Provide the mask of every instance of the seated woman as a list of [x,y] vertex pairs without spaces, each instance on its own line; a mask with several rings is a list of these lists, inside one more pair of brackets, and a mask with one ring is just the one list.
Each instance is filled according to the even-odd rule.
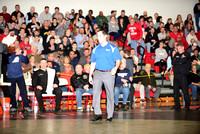
[[193,71],[189,72],[188,79],[188,85],[189,83],[188,88],[191,88],[192,90],[192,100],[194,100],[194,102],[197,98],[197,90],[199,86],[198,81],[199,83],[200,78],[197,72],[197,70],[196,65],[194,65],[192,66],[192,70]]
[[124,59],[122,59],[119,69],[116,74],[115,84],[114,93],[114,97],[115,111],[118,111],[119,109],[118,104],[119,94],[122,93],[123,93],[123,103],[122,107],[123,111],[126,111],[127,110],[125,106],[129,95],[130,82],[131,84],[132,78],[130,72],[127,68],[126,70],[126,60]]
[[157,66],[159,66],[159,69],[161,73],[162,69],[161,67],[166,66],[166,62],[165,61],[161,61],[161,60],[165,60],[166,59],[168,55],[166,51],[163,47],[164,46],[164,42],[161,41],[159,45],[159,48],[156,49],[155,54],[156,56],[154,65]]
[[112,36],[114,36],[114,40],[112,41],[117,41],[119,37],[119,33],[118,32],[119,28],[118,24],[115,20],[115,17],[113,16],[112,15],[111,20],[108,24],[109,28],[108,29],[108,33]]

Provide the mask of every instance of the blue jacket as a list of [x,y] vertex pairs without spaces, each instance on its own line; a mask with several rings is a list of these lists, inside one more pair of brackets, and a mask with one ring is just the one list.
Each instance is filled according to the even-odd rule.
[[28,64],[29,62],[29,60],[27,56],[19,55],[15,55],[17,54],[13,53],[8,56],[7,72],[7,77],[10,78],[18,78],[23,76],[22,65],[21,67],[21,62],[25,62],[23,63]]
[[119,70],[119,68],[116,74],[115,85],[117,86],[125,84],[121,81],[122,78],[128,80],[128,83],[132,82],[128,79],[132,76],[131,75],[129,70],[125,68],[124,70]]

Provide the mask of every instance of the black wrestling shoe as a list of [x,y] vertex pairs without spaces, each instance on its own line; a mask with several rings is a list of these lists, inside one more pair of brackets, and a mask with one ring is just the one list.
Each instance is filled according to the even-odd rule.
[[114,111],[118,111],[119,109],[118,105],[115,105],[114,110]]
[[98,121],[101,121],[102,119],[102,115],[94,115],[92,119],[90,119],[90,121],[94,122]]
[[171,109],[173,110],[177,110],[177,111],[181,110],[181,107],[172,106]]
[[183,110],[190,111],[190,107],[184,107]]
[[38,113],[43,114],[41,113],[46,113],[46,110],[44,109],[40,109],[39,108]]
[[127,111],[128,110],[124,104],[122,106],[122,110],[125,111]]
[[112,116],[111,118],[107,118],[106,122],[108,123],[112,122]]

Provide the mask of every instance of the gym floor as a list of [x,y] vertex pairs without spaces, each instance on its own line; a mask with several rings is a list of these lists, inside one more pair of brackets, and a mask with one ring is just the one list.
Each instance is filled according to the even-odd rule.
[[19,112],[16,114],[4,115],[0,115],[0,134],[24,134],[22,133],[31,134],[53,134],[68,133],[72,134],[76,133],[80,133],[87,134],[85,133],[100,134],[117,134],[130,133],[139,134],[140,133],[147,134],[200,134],[200,110],[195,110],[200,107],[200,102],[198,101],[196,102],[192,102],[191,109],[190,111],[183,110],[177,111],[172,110],[171,107],[173,104],[173,102],[162,102],[146,104],[147,103],[134,103],[134,109],[130,109],[126,111],[119,110],[118,112],[114,112],[114,117],[111,123],[106,123],[106,110],[103,111],[103,120],[95,123],[89,121],[93,114],[93,112],[85,111],[81,112],[73,111],[69,111],[63,110],[61,115],[56,115],[51,110],[44,114],[39,114]]

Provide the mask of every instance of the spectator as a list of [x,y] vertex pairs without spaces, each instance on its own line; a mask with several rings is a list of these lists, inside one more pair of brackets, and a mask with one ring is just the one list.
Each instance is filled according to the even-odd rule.
[[112,41],[117,41],[119,37],[119,33],[118,32],[119,28],[118,24],[115,19],[116,18],[112,16],[108,24],[109,28],[108,26],[108,34],[109,32],[110,36],[114,36],[114,40]]
[[132,84],[133,82],[133,86],[135,89],[135,91],[140,91],[140,102],[145,102],[144,95],[144,85],[142,85],[142,78],[139,76],[141,76],[139,68],[136,66],[134,66],[133,71],[133,79]]
[[20,48],[16,48],[15,51],[15,53],[10,54],[8,57],[7,72],[8,82],[12,83],[11,84],[11,86],[9,87],[11,103],[12,105],[12,109],[11,107],[10,112],[17,112],[17,108],[16,97],[16,82],[19,87],[20,91],[20,95],[22,98],[24,106],[24,110],[29,111],[27,112],[32,112],[32,111],[29,107],[29,102],[28,100],[26,87],[24,78],[21,63],[23,62],[27,64],[29,63],[28,57],[25,55],[27,54],[25,50],[23,55],[22,56],[22,52]]
[[189,72],[188,79],[188,85],[189,83],[188,88],[191,88],[192,90],[192,100],[195,101],[197,100],[197,90],[199,86],[199,82],[200,78],[197,71],[196,65],[193,65],[192,68],[192,72]]
[[156,29],[160,26],[160,24],[162,21],[162,16],[157,16],[156,22],[154,26]]
[[50,37],[54,37],[55,39],[55,43],[57,44],[61,43],[60,36],[56,35],[56,34],[55,30],[51,30],[50,33],[50,35],[48,35],[46,42],[49,42]]
[[170,37],[174,38],[175,41],[177,41],[177,36],[182,34],[178,32],[178,26],[174,25],[173,27],[173,31],[170,33]]
[[[136,23],[140,20],[139,19],[138,17],[140,16],[136,13],[133,18],[134,18],[134,19]],[[130,19],[129,18],[129,20],[130,20]]]
[[126,30],[127,29],[127,25],[125,23],[123,18],[120,18],[118,22],[120,22],[118,24],[120,37],[122,37],[120,39],[124,41],[126,40],[126,36],[123,36],[123,34]]
[[26,24],[28,24],[34,15],[35,11],[35,7],[31,6],[33,7],[30,7],[30,12],[27,13],[26,18]]
[[[46,59],[42,59],[40,62],[40,69],[34,72],[32,80],[32,86],[36,88],[35,93],[37,100],[39,104],[39,112],[41,113],[45,113],[46,111],[43,102],[42,94],[55,94],[56,98],[56,105],[55,112],[56,114],[60,114],[61,112],[60,107],[62,95],[62,90],[58,87],[59,85],[59,81],[56,74],[55,70],[48,68],[47,67],[47,63]],[[47,84],[48,82],[48,86]]]
[[62,54],[64,54],[63,49],[64,48],[59,48],[56,50],[58,51],[53,53],[57,63],[60,65],[64,62],[63,61],[64,55]]
[[84,56],[81,57],[78,64],[82,65],[83,68],[85,64],[88,64],[87,60],[87,56],[88,57],[90,53],[89,54],[89,49],[87,48],[85,49],[84,50]]
[[72,68],[75,68],[79,61],[80,60],[76,57],[75,56],[75,52],[74,51],[70,51],[69,54],[70,61],[70,65],[74,67]]
[[171,37],[170,36],[171,32],[170,34],[170,31],[168,31],[166,32],[165,45],[168,45],[170,47],[168,48],[173,48],[174,47],[175,39]]
[[152,102],[157,102],[157,100],[160,94],[161,88],[156,85],[155,76],[150,70],[151,70],[151,66],[150,64],[146,64],[145,67],[145,69],[142,73],[141,71],[141,75],[144,75],[148,77],[143,77],[142,82],[142,83],[145,87],[146,97],[146,102],[150,102],[150,91],[151,89],[154,93],[152,100]]
[[65,16],[64,20],[65,19],[67,25],[69,26],[70,24],[70,13],[68,12],[66,12]]
[[91,28],[89,24],[90,23],[85,23],[83,26],[84,30],[84,34],[88,35],[86,36],[88,37],[92,37],[90,28]]
[[14,16],[17,18],[18,11],[19,12],[21,12],[21,17],[25,16],[24,15],[20,10],[20,5],[15,5],[15,10],[16,11],[12,12],[11,16],[15,15]]
[[56,35],[58,35],[62,38],[64,36],[65,32],[66,29],[69,28],[69,27],[64,19],[60,22],[60,24],[56,27],[55,32],[56,30]]
[[178,14],[176,19],[174,23],[175,25],[179,25],[182,21],[183,23],[182,16],[180,14]]
[[25,29],[24,28],[20,28],[19,35],[18,36],[18,40],[19,42],[23,41],[25,36],[26,36]]
[[75,42],[73,42],[72,47],[73,48],[69,51],[74,51],[75,55],[73,56],[77,57],[78,61],[80,58],[80,53],[77,49],[77,43]]
[[43,43],[43,39],[41,35],[40,37],[40,30],[36,30],[36,32],[35,30],[33,35],[29,37],[29,43],[32,44],[30,43],[34,42],[34,38],[37,37],[39,38],[39,41],[42,45]]
[[59,24],[63,19],[64,17],[62,13],[60,13],[59,8],[60,7],[55,7],[55,12],[52,16],[52,18],[56,18]]
[[130,71],[131,77],[133,74],[134,60],[133,59],[130,55],[130,51],[129,50],[125,50],[124,53],[124,57],[126,61],[126,68]]
[[5,20],[4,19],[2,15],[0,15],[0,34],[4,33],[3,32],[3,30],[6,26],[7,25]]
[[139,61],[138,57],[135,55],[135,49],[133,47],[130,51],[130,55],[133,59],[135,65],[138,65]]
[[9,35],[9,31],[8,27],[6,27],[2,30],[4,31],[0,36],[0,41],[2,41],[4,37],[5,37]]
[[93,93],[92,94],[92,89],[89,84],[89,74],[87,73],[85,73],[81,70],[83,70],[82,66],[79,64],[77,64],[75,69],[75,73],[71,78],[71,84],[74,89],[76,92],[77,108],[78,111],[83,111],[82,100],[82,94],[84,93],[88,93],[92,95]]
[[12,22],[9,26],[9,31],[14,31],[14,35],[18,35],[19,31],[17,31],[21,28],[14,22]]
[[108,21],[106,17],[107,16],[104,16],[102,11],[100,11],[98,16],[96,18],[97,23],[99,27],[103,27],[104,23],[106,23],[107,25]]
[[42,53],[44,54],[48,54],[52,52],[55,52],[57,47],[57,44],[55,42],[55,38],[54,37],[50,37],[50,38],[49,42],[44,45],[44,49]]
[[188,14],[186,19],[184,23],[184,27],[185,26],[189,23],[192,25],[194,25],[192,18],[192,15],[190,14]]
[[125,106],[127,102],[129,94],[130,84],[132,82],[133,78],[132,79],[131,74],[129,70],[127,69],[126,68],[126,61],[127,60],[123,59],[122,58],[121,63],[118,70],[116,74],[115,84],[114,93],[114,97],[115,111],[118,111],[119,108],[118,105],[119,94],[122,93],[123,93],[123,102],[122,107],[123,111],[126,111],[127,110]]
[[27,24],[27,28],[29,32],[30,35],[33,35],[33,33],[35,30],[39,30],[40,28],[40,23],[35,21],[37,20],[36,19],[34,15],[31,19],[31,20],[32,21]]
[[26,50],[28,55],[29,54],[31,53],[31,45],[29,44],[29,40],[27,36],[25,36],[24,39],[19,45],[23,52],[24,51]]
[[8,23],[10,19],[10,15],[11,14],[7,13],[7,8],[8,7],[4,6],[2,8],[2,13],[0,13],[0,17],[2,15],[6,22],[7,23]]
[[155,51],[156,58],[155,56],[155,61],[154,65],[157,66],[159,66],[159,70],[161,74],[161,71],[165,71],[161,69],[165,66],[166,68],[167,65],[165,61],[165,60],[168,56],[167,52],[166,51],[163,47],[164,46],[164,42],[162,40],[159,44],[159,49],[158,47]]
[[46,20],[45,20],[42,27],[40,29],[40,34],[43,39],[43,48],[46,43],[47,38],[50,33],[50,21]]
[[147,34],[150,33],[151,29],[151,27],[152,29],[154,25],[152,21],[150,21],[149,24],[150,25],[146,28],[145,28],[144,32],[145,38]]
[[[131,42],[131,48],[135,48],[133,49],[137,50],[137,46],[140,45],[144,46],[144,43],[142,38],[143,34],[143,32],[141,26],[139,26],[136,22],[135,24],[135,20],[132,18],[130,21],[130,25],[129,23],[125,32],[124,33],[124,37],[126,32],[127,33],[130,32]],[[135,54],[137,57],[137,52]]]
[[56,73],[60,73],[60,65],[54,61],[56,61],[56,58],[55,58],[53,53],[49,53],[47,56],[47,61],[53,62],[52,63],[52,69],[55,69]]
[[191,57],[194,53],[192,52],[196,49],[198,49],[197,46],[196,41],[195,43],[195,39],[191,39],[191,41],[190,45],[187,50],[187,51],[190,55]]
[[195,20],[197,29],[197,33],[200,29],[199,23],[200,13],[200,8],[199,10],[200,1],[197,3],[196,3],[193,9],[194,13]]
[[154,51],[155,53],[155,50],[158,46],[158,37],[156,31],[155,33],[155,28],[151,28],[150,34],[149,32],[146,37],[145,42],[147,46],[147,53],[151,53],[151,49],[153,53]]
[[[108,23],[110,21],[111,17],[115,17],[116,18],[117,11],[116,10],[112,10],[111,13],[112,14],[107,16]],[[116,21],[117,23],[117,20]]]
[[31,53],[26,56],[30,59],[31,56],[35,56],[34,57],[36,63],[40,63],[41,58],[39,54],[37,54],[38,51],[36,46],[32,46],[31,49]]
[[75,9],[71,9],[70,19],[74,19]]
[[83,49],[83,44],[87,39],[88,41],[88,37],[84,34],[84,28],[80,28],[79,31],[79,33],[76,38],[77,45],[77,49],[80,50],[82,47]]
[[83,10],[81,9],[80,8],[78,12],[79,14],[79,18],[83,19],[84,18],[83,14]]
[[160,34],[159,32],[158,37],[159,41],[164,40],[166,37],[166,32],[164,27],[163,26],[160,30]]
[[[94,11],[90,9],[88,12],[88,15],[86,17],[86,21],[92,26],[96,23],[94,23],[95,18],[96,17],[92,16],[93,12]],[[92,24],[93,22],[94,24]]]
[[53,18],[52,20],[51,27],[54,31],[55,30],[59,23],[58,23],[56,18]]
[[117,18],[119,23],[121,18],[122,18],[126,28],[129,23],[129,20],[127,16],[125,14],[125,10],[121,10],[121,15]]
[[71,80],[70,82],[71,77],[75,74],[73,73],[75,72],[71,71],[71,65],[69,64],[65,64],[64,69],[65,70],[61,73],[60,78],[63,78],[67,80],[68,84],[67,86],[63,86],[59,87],[61,88],[63,92],[67,92],[70,90],[68,89],[69,87],[72,92],[73,90],[71,84]]
[[196,65],[199,55],[199,50],[197,48],[193,50],[193,56],[192,54],[191,59],[192,65]]
[[[83,48],[82,48],[79,50],[80,56],[81,57],[85,56],[84,55],[84,51],[85,49],[89,49],[89,43],[90,42],[86,41],[83,43]],[[90,55],[90,50],[89,53]]]
[[170,31],[170,24],[174,24],[172,22],[172,18],[168,18],[168,19],[165,25],[165,29],[168,31]]
[[47,6],[45,6],[44,11],[40,14],[39,18],[42,25],[45,21],[52,21],[52,17],[50,12],[49,14],[49,7]]
[[44,49],[42,43],[41,45],[40,39],[37,35],[35,38],[34,36],[33,42],[29,45],[33,46],[31,47],[36,46],[37,48],[37,54],[39,54],[40,55]]
[[145,21],[144,20],[144,16],[140,16],[139,21],[136,23],[139,25],[144,29],[147,28],[147,25]]
[[154,21],[153,21],[156,27],[157,23],[156,24],[157,20],[157,19],[159,15],[158,13],[154,13]]
[[197,44],[199,44],[198,41],[198,40],[195,34],[194,29],[191,29],[189,33],[186,37],[187,42],[190,46],[191,42],[191,39],[194,39]]
[[[60,69],[61,73],[65,71],[65,66],[68,64],[70,64],[70,60],[69,56],[65,56],[63,59],[62,64],[61,62]],[[74,71],[74,70],[73,66],[69,65],[71,66],[71,71],[75,72]]]

